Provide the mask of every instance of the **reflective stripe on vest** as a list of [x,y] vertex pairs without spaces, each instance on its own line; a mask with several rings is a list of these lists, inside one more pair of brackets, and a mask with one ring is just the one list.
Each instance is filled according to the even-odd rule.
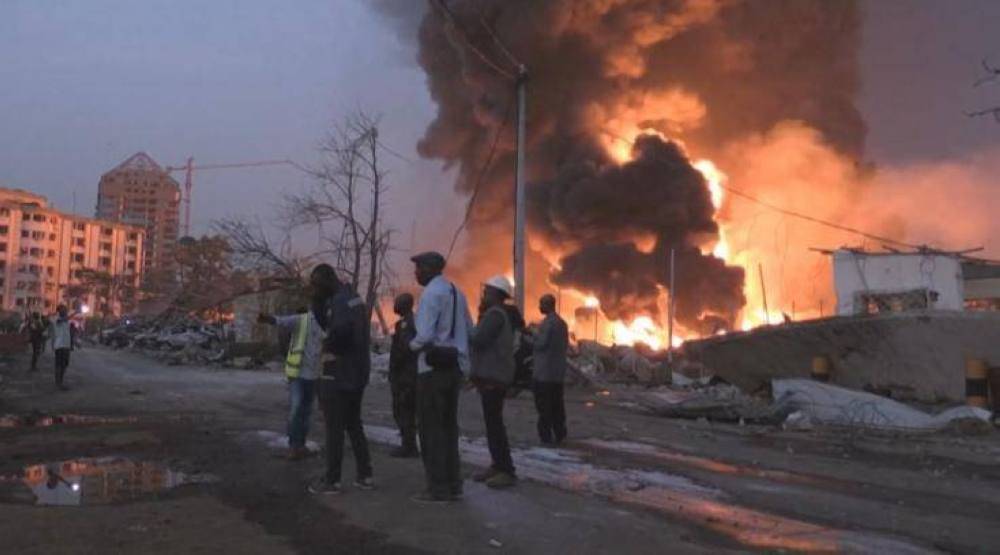
[[300,375],[304,350],[309,329],[310,314],[308,312],[300,316],[299,322],[295,330],[286,359],[285,368],[285,373],[288,378],[296,378]]

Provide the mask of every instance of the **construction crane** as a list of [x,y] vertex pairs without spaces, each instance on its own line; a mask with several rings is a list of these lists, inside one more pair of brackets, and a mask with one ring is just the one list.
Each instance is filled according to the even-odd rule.
[[185,171],[184,193],[182,200],[184,204],[184,215],[183,224],[184,236],[190,236],[190,222],[191,196],[193,185],[193,170],[209,170],[232,169],[284,165],[289,165],[303,171],[302,166],[288,159],[278,160],[267,160],[236,163],[203,165],[195,166],[193,157],[189,157],[183,166],[166,166],[165,171],[169,173]]

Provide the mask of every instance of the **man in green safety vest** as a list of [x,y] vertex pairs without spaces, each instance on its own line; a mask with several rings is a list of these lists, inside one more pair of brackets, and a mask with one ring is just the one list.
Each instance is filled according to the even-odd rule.
[[321,370],[320,357],[324,332],[311,309],[297,314],[282,316],[262,314],[258,318],[259,322],[276,326],[292,336],[285,362],[285,372],[288,384],[290,409],[287,428],[289,451],[288,456],[289,460],[298,461],[310,455],[306,443],[313,404],[316,397],[316,386]]

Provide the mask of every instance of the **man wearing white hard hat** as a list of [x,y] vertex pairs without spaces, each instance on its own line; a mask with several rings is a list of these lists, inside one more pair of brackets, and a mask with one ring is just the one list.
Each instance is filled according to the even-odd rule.
[[477,325],[470,331],[469,340],[471,364],[470,379],[480,393],[488,443],[493,465],[475,476],[474,480],[484,482],[491,488],[512,487],[517,481],[503,418],[504,398],[515,377],[514,343],[514,327],[504,303],[513,297],[513,286],[505,276],[494,276],[484,283]]

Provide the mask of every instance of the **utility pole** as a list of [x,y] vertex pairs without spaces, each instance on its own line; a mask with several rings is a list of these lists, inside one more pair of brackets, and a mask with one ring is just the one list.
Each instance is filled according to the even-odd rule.
[[668,362],[673,362],[673,338],[675,299],[676,290],[675,287],[675,249],[671,247],[670,254],[669,283],[669,287],[668,326],[668,343],[667,348],[668,358]]
[[186,162],[184,206],[184,237],[190,237],[190,221],[191,199],[191,195],[193,184],[192,180],[193,166],[193,157],[189,157]]
[[526,94],[527,68],[522,64],[519,68],[517,83],[517,100],[518,104],[517,119],[517,137],[515,203],[514,265],[515,295],[515,304],[524,315],[525,307],[526,272],[525,267],[525,225],[526,221],[525,204],[525,171],[526,129]]
[[758,266],[762,297],[763,306],[765,322],[766,326],[770,324],[769,318],[769,314],[767,302],[766,290],[763,270],[762,263],[759,263]]

